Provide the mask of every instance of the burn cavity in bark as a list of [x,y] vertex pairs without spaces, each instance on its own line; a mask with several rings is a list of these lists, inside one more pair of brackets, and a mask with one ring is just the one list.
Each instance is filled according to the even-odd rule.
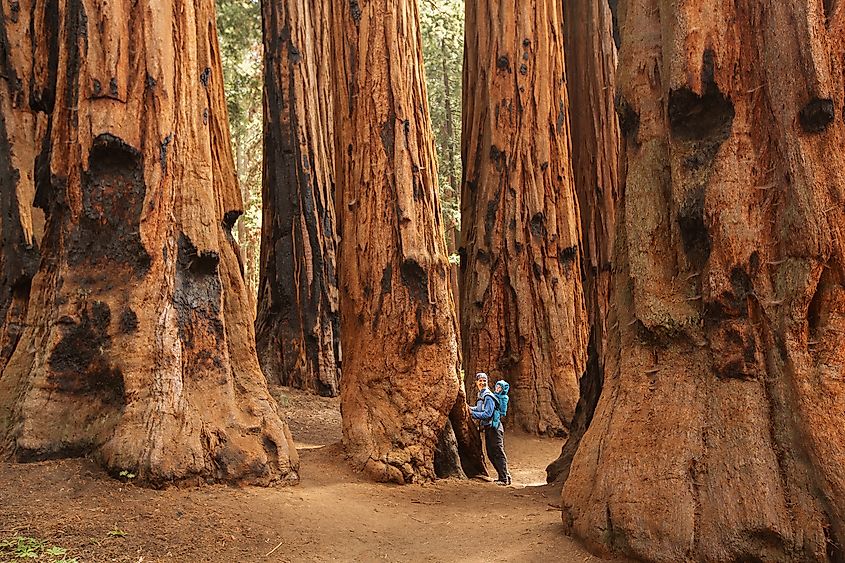
[[167,153],[168,147],[171,142],[173,138],[173,134],[169,133],[161,143],[160,152],[160,163],[162,170],[162,172],[166,174],[167,170]]
[[362,15],[362,11],[359,4],[359,0],[349,0],[350,12],[351,15],[356,24],[360,21]]
[[615,108],[619,121],[620,131],[623,137],[632,142],[636,142],[640,121],[639,115],[623,96],[617,95],[614,101]]
[[690,198],[680,212],[677,219],[682,239],[683,247],[688,260],[695,266],[702,267],[709,257],[711,250],[711,239],[704,218],[704,190],[697,190],[694,196]]
[[547,231],[545,223],[545,218],[543,212],[538,212],[533,215],[530,220],[529,225],[530,230],[532,235],[539,238],[545,238],[547,234]]
[[115,264],[127,265],[139,278],[149,270],[151,259],[140,238],[140,219],[146,191],[140,162],[142,157],[136,150],[112,135],[104,134],[96,138],[89,154],[88,169],[83,173],[82,186],[82,216],[70,236],[68,259],[71,266],[87,265],[92,268],[102,268]]
[[744,312],[746,308],[745,304],[746,300],[753,292],[753,286],[751,278],[744,269],[737,267],[732,269],[730,277],[733,291],[734,306],[739,312]]
[[120,328],[121,332],[128,334],[136,332],[138,328],[139,324],[137,315],[131,308],[127,307],[122,311],[120,319]]
[[429,298],[428,277],[426,272],[416,260],[408,258],[404,260],[400,266],[400,273],[403,284],[409,289],[413,298],[425,304],[429,303]]
[[237,221],[242,214],[242,211],[238,210],[230,210],[225,213],[222,222],[222,226],[225,231],[230,235]]
[[111,343],[108,331],[111,320],[110,307],[105,302],[96,301],[81,310],[79,323],[69,319],[62,326],[62,338],[52,351],[48,361],[50,369],[47,380],[58,391],[70,394],[93,396],[108,404],[115,405],[122,405],[124,400],[124,382],[122,372],[110,363],[108,353]]
[[808,103],[799,111],[799,122],[803,131],[807,133],[818,133],[824,131],[834,119],[834,107],[831,99],[821,99],[815,98]]
[[509,71],[510,65],[509,59],[507,55],[500,55],[497,60],[496,65],[499,70],[505,71]]
[[221,307],[222,285],[217,272],[220,258],[216,252],[199,252],[188,236],[181,232],[177,244],[178,249],[177,256],[176,285],[172,302],[177,312],[180,337],[186,347],[193,348],[197,338],[205,339],[210,335],[221,341],[223,336],[223,326],[221,318]]
[[559,252],[559,261],[565,265],[570,264],[574,261],[577,255],[578,249],[578,245],[574,245],[563,249]]
[[392,263],[388,263],[386,267],[384,268],[381,283],[381,290],[382,294],[387,294],[391,293],[392,287],[392,279],[393,267]]
[[179,268],[197,275],[210,275],[216,273],[219,262],[219,255],[215,252],[211,251],[199,252],[193,244],[188,236],[183,233],[181,233],[178,242],[178,262]]
[[715,82],[715,64],[713,51],[705,50],[703,57],[701,76],[702,94],[698,95],[690,89],[686,87],[670,91],[668,109],[671,133],[674,139],[685,140],[700,140],[711,139],[720,143],[729,137],[735,112],[732,102],[720,92]]

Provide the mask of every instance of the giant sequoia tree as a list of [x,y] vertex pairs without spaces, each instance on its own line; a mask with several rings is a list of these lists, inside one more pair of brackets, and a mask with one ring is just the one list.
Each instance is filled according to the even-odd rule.
[[0,4],[0,372],[16,347],[25,321],[32,279],[38,266],[39,254],[38,246],[43,230],[43,214],[34,206],[36,160],[47,123],[46,114],[51,108],[52,100],[44,99],[42,89],[33,83],[32,62],[34,50],[30,25],[33,13],[32,2],[25,0],[8,6]]
[[643,561],[841,561],[845,555],[845,339],[845,210],[845,175],[842,56],[845,7],[841,2],[789,1],[671,3],[646,0],[620,6],[622,36],[619,84],[621,128],[627,139],[627,177],[620,226],[605,387],[592,423],[576,455],[563,492],[563,519],[568,530],[598,551],[623,553]]
[[331,61],[327,3],[323,2],[264,0],[262,4],[265,54],[263,203],[262,242],[258,313],[256,327],[259,358],[269,381],[314,390],[322,395],[335,396],[339,391],[339,321],[335,258],[335,232],[332,148]]
[[[481,470],[466,456],[478,455],[478,434],[470,431],[465,400],[459,391],[456,323],[448,278],[448,265],[438,195],[434,151],[422,65],[417,0],[373,0],[333,4],[333,38],[336,57],[335,124],[337,164],[337,204],[340,236],[338,266],[341,296],[341,336],[344,354],[342,400],[344,442],[354,464],[378,480],[402,483],[435,478],[435,450],[452,459],[438,461],[438,467],[458,468],[453,428],[464,453],[464,469],[471,473]],[[476,443],[467,448],[473,435]]]
[[22,461],[92,453],[112,472],[128,468],[150,483],[195,479],[261,483],[296,479],[298,463],[290,435],[267,391],[255,354],[250,309],[231,229],[241,211],[229,140],[212,0],[177,2],[63,0],[36,4],[31,35],[40,39],[34,53],[17,53],[25,44],[4,42],[4,53],[30,59],[35,74],[22,98],[53,100],[49,132],[40,155],[36,202],[47,214],[40,267],[32,282],[26,329],[0,377],[0,441],[3,451]]
[[583,370],[586,336],[579,256],[579,223],[570,161],[568,111],[559,3],[555,0],[466,0],[466,40],[464,74],[463,143],[464,180],[462,189],[461,316],[464,364],[468,373],[486,371],[512,382],[514,419],[528,431],[555,434],[566,433],[578,399],[578,379]]
[[611,266],[619,188],[620,137],[614,99],[617,55],[613,37],[612,14],[607,0],[563,0],[566,44],[567,89],[570,102],[572,157],[575,186],[579,202],[582,231],[581,250],[585,303],[590,328],[586,369],[581,377],[579,398],[567,441],[558,460],[547,468],[547,480],[562,483],[566,479],[573,456],[591,420],[602,389],[608,329],[607,321],[610,303]]

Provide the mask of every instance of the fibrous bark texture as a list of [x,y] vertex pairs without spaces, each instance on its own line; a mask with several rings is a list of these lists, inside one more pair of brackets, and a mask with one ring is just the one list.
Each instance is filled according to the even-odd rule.
[[331,65],[328,8],[324,2],[264,0],[262,6],[265,53],[263,207],[260,284],[256,330],[259,358],[268,381],[315,391],[325,397],[339,394],[340,356],[338,296],[335,266],[336,253],[332,145]]
[[40,99],[40,91],[32,80],[32,63],[35,49],[30,29],[34,2],[25,0],[0,5],[0,370],[2,370],[18,343],[25,321],[32,279],[38,267],[40,239],[43,233],[43,214],[33,206],[35,191],[36,160],[47,125],[47,114],[53,107],[45,107],[53,102]]
[[802,1],[721,2],[647,0],[620,4],[621,38],[618,109],[627,147],[627,176],[618,232],[611,335],[604,391],[563,490],[563,519],[567,529],[597,551],[622,553],[642,561],[843,561],[845,534],[845,354],[845,261],[843,79],[843,4]]
[[[36,4],[32,37],[57,39],[37,42],[34,85],[49,84],[41,99],[56,99],[43,158],[45,173],[39,179],[36,201],[47,214],[40,269],[33,280],[26,328],[0,379],[0,441],[3,451],[21,462],[91,453],[110,471],[130,470],[149,484],[203,480],[265,484],[297,479],[298,462],[287,427],[279,418],[256,359],[250,308],[231,229],[241,211],[229,140],[213,6],[210,0],[179,2],[63,0]],[[57,67],[52,80],[44,74]]]
[[[423,73],[417,4],[415,0],[375,0],[333,4],[334,48],[337,63],[335,107],[339,231],[341,235],[338,265],[341,296],[341,335],[344,357],[341,395],[344,441],[353,463],[377,480],[405,483],[435,478],[434,455],[438,441],[447,446],[453,441],[441,436],[454,430],[447,420],[457,401],[461,401],[459,418],[466,421],[467,406],[459,396],[456,324],[448,278],[448,265],[438,197],[434,150]],[[455,467],[455,459],[438,462],[439,467]],[[455,447],[445,448],[454,457]]]
[[567,88],[570,104],[572,155],[575,187],[579,203],[582,232],[581,251],[585,303],[590,332],[586,368],[580,379],[580,393],[569,435],[559,458],[547,468],[547,481],[562,483],[568,475],[572,459],[583,436],[592,419],[602,388],[604,376],[604,359],[607,343],[612,254],[619,193],[619,167],[621,144],[614,99],[617,55],[613,37],[613,25],[610,7],[606,0],[563,0],[566,50]]
[[578,379],[584,368],[586,329],[579,260],[579,221],[570,163],[568,109],[565,81],[562,28],[558,1],[468,0],[466,4],[466,33],[462,152],[464,167],[462,202],[461,328],[466,374],[482,371],[511,382],[513,420],[527,431],[562,435],[566,433],[578,399]]

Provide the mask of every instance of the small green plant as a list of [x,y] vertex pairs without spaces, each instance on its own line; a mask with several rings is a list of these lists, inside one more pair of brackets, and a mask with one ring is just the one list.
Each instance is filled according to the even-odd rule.
[[[51,563],[79,563],[77,558],[67,558],[67,549],[62,547],[49,545],[43,541],[35,538],[23,536],[13,536],[15,537],[0,540],[0,560],[6,561],[23,560],[29,559],[43,561],[47,561]],[[14,559],[7,559],[10,557]]]
[[123,470],[119,472],[119,477],[120,477],[127,480],[131,480],[135,478],[136,476],[135,474],[127,470]]
[[124,531],[120,529],[116,526],[106,534],[110,537],[118,537],[122,538],[127,536],[127,532]]

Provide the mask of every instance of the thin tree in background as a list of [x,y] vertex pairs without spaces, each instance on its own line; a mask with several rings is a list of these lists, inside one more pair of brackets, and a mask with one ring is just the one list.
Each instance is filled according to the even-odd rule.
[[268,381],[314,391],[326,397],[339,394],[340,348],[334,203],[332,99],[330,70],[332,65],[327,7],[323,2],[264,0],[262,5],[265,53],[263,205],[261,267],[256,328],[258,354]]
[[564,0],[564,26],[566,43],[567,89],[569,95],[574,179],[579,202],[582,236],[581,253],[585,301],[590,330],[586,369],[580,380],[579,400],[568,438],[558,459],[547,468],[547,480],[563,483],[568,475],[571,462],[583,435],[592,419],[603,385],[608,333],[607,321],[610,307],[611,272],[617,207],[620,193],[619,172],[621,141],[614,100],[617,54],[613,36],[613,17],[607,0]]
[[605,386],[592,423],[580,445],[563,489],[562,514],[566,529],[596,551],[650,561],[843,561],[845,536],[845,320],[845,210],[841,207],[845,190],[843,45],[845,14],[842,3],[762,1],[741,3],[693,1],[672,3],[649,0],[620,5],[621,40],[619,78],[620,127],[626,138],[627,174],[620,212]]
[[[422,62],[417,0],[377,0],[333,4],[333,37],[336,60],[335,87],[336,182],[340,240],[338,266],[341,296],[341,337],[344,355],[341,399],[344,442],[354,464],[377,480],[404,483],[434,479],[438,470],[459,471],[458,449],[478,455],[478,432],[471,433],[465,399],[460,391],[455,313],[448,283],[448,263],[441,219],[435,159]],[[463,469],[472,474],[481,469],[463,464]],[[466,442],[473,434],[476,444],[468,446]]]
[[464,172],[462,192],[461,317],[465,372],[485,371],[511,382],[514,423],[531,432],[566,435],[578,398],[578,379],[584,369],[587,325],[581,283],[578,210],[570,162],[568,108],[565,80],[562,27],[558,1],[467,0],[462,150]]
[[[210,0],[183,3],[122,1],[98,4],[64,0],[32,22],[32,36],[40,38],[31,65],[43,100],[55,100],[35,199],[47,216],[40,269],[33,279],[26,329],[0,377],[0,450],[22,461],[91,454],[111,472],[130,471],[155,486],[174,481],[217,481],[262,484],[297,481],[298,459],[288,430],[266,388],[255,353],[251,309],[231,230],[242,210],[232,159],[213,6]],[[3,45],[16,57],[18,45]]]

